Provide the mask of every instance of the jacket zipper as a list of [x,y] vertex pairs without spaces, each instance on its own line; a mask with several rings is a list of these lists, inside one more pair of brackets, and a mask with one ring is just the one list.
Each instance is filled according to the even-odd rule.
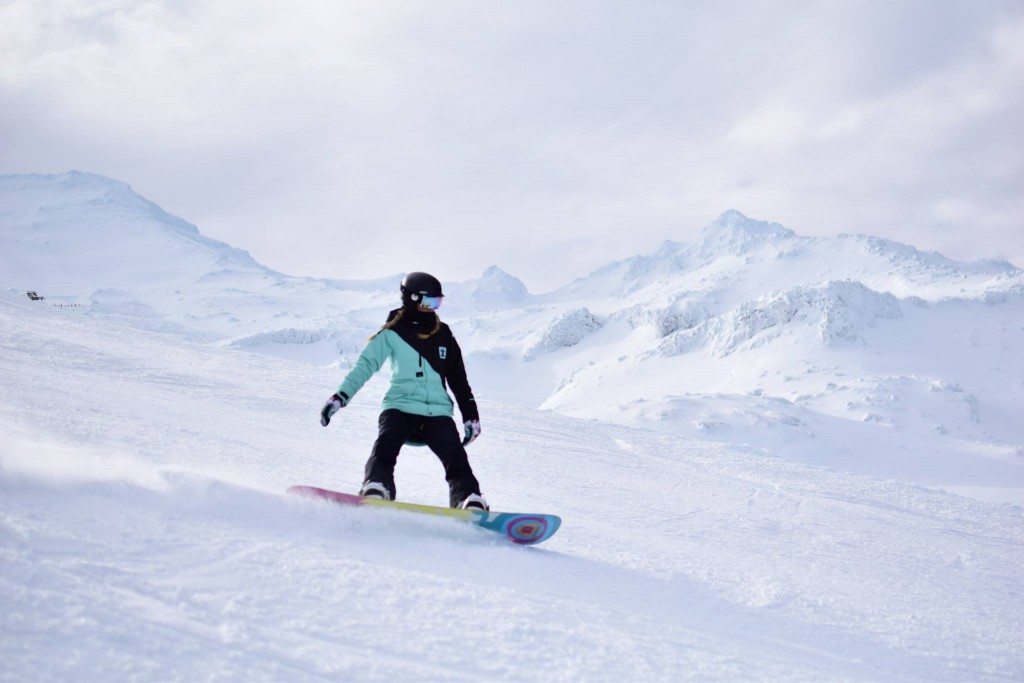
[[423,370],[423,358],[422,354],[418,354],[418,363],[420,370],[417,374],[417,376],[424,379],[423,387],[425,394],[425,400],[429,411],[432,415],[432,410],[430,410],[430,400],[429,383],[425,379],[425,374]]

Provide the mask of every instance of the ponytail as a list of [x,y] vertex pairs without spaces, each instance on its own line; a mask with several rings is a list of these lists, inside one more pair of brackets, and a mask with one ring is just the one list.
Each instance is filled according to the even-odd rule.
[[435,324],[433,328],[429,333],[418,333],[418,337],[423,340],[428,339],[439,331],[441,327],[441,322],[439,316],[434,312],[435,320]]

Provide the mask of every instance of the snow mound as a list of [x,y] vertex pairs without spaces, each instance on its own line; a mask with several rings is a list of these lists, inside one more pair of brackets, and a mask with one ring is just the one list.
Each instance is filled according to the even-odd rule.
[[230,341],[229,345],[239,348],[256,348],[268,345],[283,344],[313,344],[321,341],[329,336],[329,331],[321,329],[282,328],[282,329],[271,330],[241,337]]
[[542,354],[548,353],[577,345],[586,337],[602,327],[602,323],[586,308],[567,311],[551,322],[541,335],[539,339],[529,347],[523,356],[524,360],[531,360]]
[[707,347],[717,356],[725,356],[742,349],[751,349],[769,343],[794,326],[813,330],[817,339],[826,346],[844,342],[862,342],[860,331],[875,324],[876,319],[892,319],[901,317],[900,305],[894,295],[873,291],[857,281],[828,282],[820,286],[803,286],[765,296],[698,325],[669,335],[658,344],[658,353],[669,356],[690,352],[698,348]]
[[634,329],[645,327],[652,328],[657,338],[661,339],[681,330],[691,329],[709,318],[710,314],[706,306],[699,301],[692,299],[684,299],[665,307],[638,304],[628,308],[619,315],[624,316],[629,325]]
[[264,331],[232,339],[226,345],[237,348],[253,351],[270,351],[268,347],[283,346],[299,346],[326,345],[334,355],[359,353],[365,344],[368,331],[357,325],[355,329],[348,327],[341,329],[333,327],[313,328],[303,328],[289,327]]

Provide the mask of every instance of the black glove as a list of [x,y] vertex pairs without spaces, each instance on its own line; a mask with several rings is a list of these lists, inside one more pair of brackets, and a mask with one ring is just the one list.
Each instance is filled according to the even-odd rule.
[[479,419],[475,420],[468,420],[464,422],[464,438],[462,442],[462,446],[467,446],[479,436],[481,432],[481,427]]
[[331,417],[339,410],[347,405],[349,398],[344,394],[339,392],[332,395],[324,405],[320,414],[320,422],[322,426],[326,427],[330,422]]

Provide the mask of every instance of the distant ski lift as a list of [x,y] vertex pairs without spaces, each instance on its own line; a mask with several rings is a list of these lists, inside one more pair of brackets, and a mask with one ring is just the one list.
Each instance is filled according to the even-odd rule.
[[31,300],[36,301],[45,300],[45,297],[41,296],[35,291],[27,291],[26,294]]

